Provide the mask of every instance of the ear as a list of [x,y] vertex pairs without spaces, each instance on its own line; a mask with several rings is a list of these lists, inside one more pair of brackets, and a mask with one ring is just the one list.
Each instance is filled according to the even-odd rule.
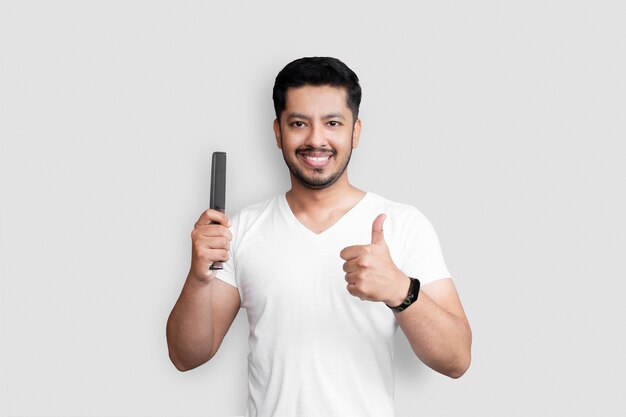
[[282,138],[280,124],[278,120],[279,119],[275,119],[273,123],[273,128],[276,140],[277,147],[282,150]]
[[359,143],[361,130],[361,120],[357,118],[357,119],[354,124],[352,136],[352,149],[357,148],[357,147]]

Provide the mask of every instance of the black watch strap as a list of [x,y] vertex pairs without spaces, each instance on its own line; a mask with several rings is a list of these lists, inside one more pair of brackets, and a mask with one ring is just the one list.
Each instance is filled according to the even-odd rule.
[[416,278],[409,277],[411,281],[407,297],[401,304],[395,307],[387,306],[395,312],[401,312],[407,308],[417,300],[420,288],[420,281]]

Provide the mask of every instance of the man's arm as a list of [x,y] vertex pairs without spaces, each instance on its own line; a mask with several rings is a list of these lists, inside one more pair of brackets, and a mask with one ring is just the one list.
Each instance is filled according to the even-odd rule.
[[214,261],[227,261],[232,236],[228,228],[230,221],[226,215],[214,210],[207,210],[201,215],[192,232],[192,259],[191,268],[180,296],[169,317],[166,328],[169,356],[178,370],[185,371],[198,367],[212,358],[218,350],[225,335],[235,318],[240,306],[239,292],[236,288],[215,278],[216,271],[208,269]]
[[[472,334],[452,279],[441,279],[425,285],[421,288],[417,301],[400,313],[394,313],[414,352],[426,365],[439,372],[456,379],[464,374],[470,363]],[[396,306],[401,304],[407,296],[410,280],[393,262],[384,238],[383,225],[386,215],[378,215],[372,226],[372,242],[368,245],[357,245],[344,248],[339,256],[346,261],[343,266],[348,293],[364,300],[383,302],[389,306]]]
[[181,294],[168,319],[166,332],[170,359],[179,371],[185,371],[196,368],[211,359],[218,350],[240,307],[240,297],[236,288],[218,279],[214,278],[205,283],[190,275],[187,278]]
[[[471,353],[472,333],[454,284],[451,278],[437,280],[423,286],[420,290],[417,301],[402,312],[394,313],[415,354],[428,366],[436,371],[453,378],[458,378],[464,374],[469,367],[471,359]],[[405,299],[408,287],[408,283],[405,290],[400,292],[402,300],[394,305],[398,305]]]

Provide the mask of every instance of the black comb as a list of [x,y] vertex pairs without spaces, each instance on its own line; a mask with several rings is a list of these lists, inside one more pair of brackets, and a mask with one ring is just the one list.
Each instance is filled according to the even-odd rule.
[[[226,176],[226,152],[213,152],[212,156],[211,175],[210,204],[210,208],[225,213],[225,198]],[[210,267],[209,270],[219,270],[223,269],[222,262],[215,261]]]

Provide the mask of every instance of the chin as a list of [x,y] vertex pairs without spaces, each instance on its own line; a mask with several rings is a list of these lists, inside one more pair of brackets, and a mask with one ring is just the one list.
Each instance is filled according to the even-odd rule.
[[293,174],[300,184],[308,188],[315,189],[323,189],[332,186],[342,176],[343,172],[330,176],[326,178],[308,178],[300,173],[295,173],[292,171]]

